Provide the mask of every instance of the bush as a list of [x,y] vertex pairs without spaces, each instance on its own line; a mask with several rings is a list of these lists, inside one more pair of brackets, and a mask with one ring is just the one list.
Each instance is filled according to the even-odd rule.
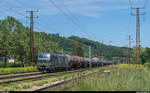
[[36,67],[24,67],[26,68],[21,67],[17,67],[15,68],[0,68],[0,74],[13,74],[17,73],[26,72],[38,71]]
[[[6,63],[6,67],[21,67],[21,62],[15,62],[15,64],[13,63]],[[4,67],[5,66],[5,62],[0,62],[0,67]]]
[[145,64],[144,62],[144,66],[150,68],[150,62],[146,62]]

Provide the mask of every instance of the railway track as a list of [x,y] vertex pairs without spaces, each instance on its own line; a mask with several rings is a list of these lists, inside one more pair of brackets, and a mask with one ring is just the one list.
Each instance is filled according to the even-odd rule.
[[[71,71],[63,72],[58,73],[60,72],[56,73],[44,74],[40,73],[36,73],[32,74],[34,73],[25,75],[20,75],[18,76],[17,74],[17,77],[13,76],[12,78],[12,76],[6,77],[8,79],[4,79],[4,77],[1,77],[0,80],[0,85],[5,85],[5,86],[16,83],[21,82],[28,81],[32,81],[30,80],[35,81],[40,80],[44,78],[54,77],[55,76],[56,77],[66,74],[70,73],[79,72],[85,71],[85,69],[80,70],[82,69],[78,70]],[[21,78],[25,76],[28,78]]]
[[0,74],[0,76],[4,76],[7,75],[5,76],[9,75],[13,75],[24,74],[29,73],[38,72],[40,71],[33,71],[29,72],[18,72],[10,74]]
[[30,76],[43,74],[40,72],[28,72],[30,73],[25,73],[14,75],[16,74],[12,75],[1,75],[0,77],[0,81],[3,80],[11,79],[14,78],[25,77]]

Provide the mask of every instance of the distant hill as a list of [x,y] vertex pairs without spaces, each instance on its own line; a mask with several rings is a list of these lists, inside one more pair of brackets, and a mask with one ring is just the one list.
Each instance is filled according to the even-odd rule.
[[101,56],[102,52],[104,56],[116,56],[123,57],[125,53],[126,49],[127,48],[121,47],[112,46],[108,45],[102,44],[98,42],[86,39],[87,38],[82,38],[75,36],[71,36],[67,38],[65,37],[60,36],[57,32],[57,34],[49,34],[51,33],[47,34],[45,32],[45,36],[46,40],[49,40],[53,42],[57,42],[59,46],[59,47],[64,49],[64,53],[70,54],[71,56],[72,50],[72,49],[74,45],[75,42],[79,42],[81,43],[83,47],[85,52],[85,56],[88,57],[88,46],[90,45],[92,48],[92,55],[95,56],[93,55],[97,54],[97,56]]

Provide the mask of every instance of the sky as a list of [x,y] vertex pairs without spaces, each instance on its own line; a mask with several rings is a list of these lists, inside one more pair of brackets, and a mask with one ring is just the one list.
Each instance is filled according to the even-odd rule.
[[131,12],[134,14],[137,12],[133,9],[131,10],[130,7],[141,7],[145,6],[145,9],[141,9],[140,12],[141,14],[145,13],[145,15],[144,16],[140,16],[141,42],[142,47],[150,47],[150,13],[149,0],[96,0],[0,0],[0,19],[3,19],[7,17],[5,16],[12,16],[19,20],[21,22],[26,26],[29,26],[30,20],[25,16],[30,16],[28,11],[27,13],[26,10],[38,10],[38,12],[35,12],[34,15],[35,17],[38,16],[38,18],[34,18],[34,27],[35,31],[41,32],[52,33],[59,33],[60,36],[68,37],[72,35],[78,36],[84,38],[85,38],[103,43],[109,45],[124,47],[128,47],[128,36],[131,35],[132,41],[131,45],[132,47],[136,45],[135,40],[136,42],[136,16],[131,16]]

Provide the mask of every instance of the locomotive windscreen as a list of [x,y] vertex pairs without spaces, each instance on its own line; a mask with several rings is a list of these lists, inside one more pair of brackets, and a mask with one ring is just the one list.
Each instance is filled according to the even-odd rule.
[[38,60],[50,60],[50,54],[46,53],[43,53],[38,55]]

